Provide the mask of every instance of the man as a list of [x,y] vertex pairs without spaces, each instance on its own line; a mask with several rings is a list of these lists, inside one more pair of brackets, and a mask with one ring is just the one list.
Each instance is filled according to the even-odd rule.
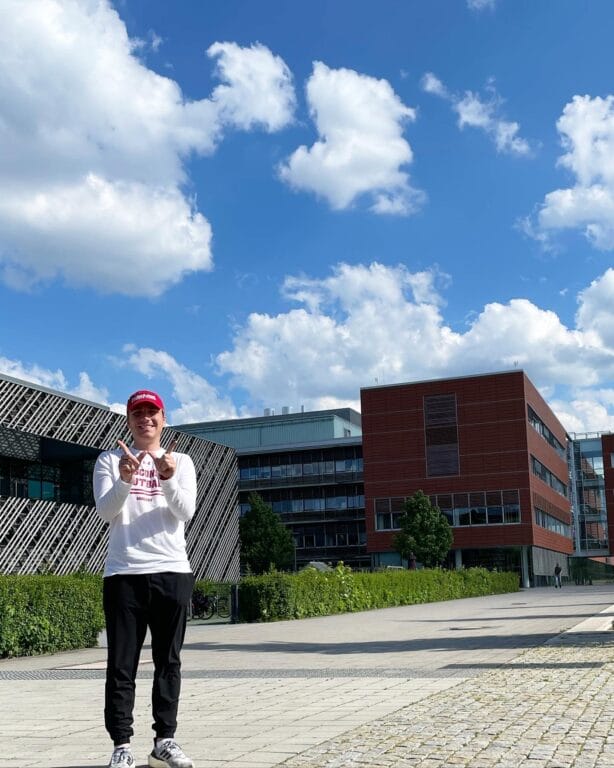
[[165,451],[159,443],[165,420],[164,404],[159,395],[149,390],[138,390],[127,400],[127,423],[134,444],[130,447],[118,440],[119,448],[100,454],[95,466],[93,481],[97,512],[110,525],[108,550],[103,582],[103,597],[108,645],[105,696],[105,726],[115,744],[109,768],[133,768],[135,762],[130,748],[135,694],[135,681],[141,649],[149,626],[154,669],[152,696],[154,747],[147,760],[150,768],[193,768],[193,763],[174,740],[181,681],[180,656],[194,580],[186,553],[184,525],[194,515],[196,498],[196,476],[191,457],[174,451],[176,440]]
[[561,578],[562,569],[558,562],[557,561],[554,571],[555,588],[560,588],[562,587]]

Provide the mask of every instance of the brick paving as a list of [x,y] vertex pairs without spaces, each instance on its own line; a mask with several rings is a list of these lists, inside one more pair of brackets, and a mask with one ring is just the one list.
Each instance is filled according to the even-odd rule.
[[613,768],[614,762],[614,637],[604,633],[569,633],[543,646],[525,652],[513,662],[464,681],[453,688],[436,694],[317,746],[283,763],[284,768],[442,768],[446,766],[464,768]]

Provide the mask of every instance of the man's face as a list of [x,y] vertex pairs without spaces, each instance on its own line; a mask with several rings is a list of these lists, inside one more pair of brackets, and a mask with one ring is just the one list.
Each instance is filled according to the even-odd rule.
[[138,448],[155,449],[159,447],[160,436],[165,423],[164,412],[152,405],[148,404],[143,404],[128,412],[127,419],[128,423],[128,427],[131,433],[136,447]]

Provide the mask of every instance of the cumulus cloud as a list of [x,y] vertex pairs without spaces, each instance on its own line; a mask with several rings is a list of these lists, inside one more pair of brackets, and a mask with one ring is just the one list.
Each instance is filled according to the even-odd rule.
[[332,208],[338,210],[349,208],[361,195],[370,198],[372,212],[402,215],[412,213],[423,202],[424,194],[411,186],[407,172],[402,169],[413,161],[411,146],[403,137],[404,124],[416,118],[415,110],[404,105],[386,80],[379,80],[348,69],[331,69],[321,62],[315,62],[312,74],[307,83],[306,92],[310,112],[320,137],[311,147],[301,146],[279,168],[280,177],[295,189],[312,192],[328,201]]
[[217,61],[216,72],[223,83],[215,88],[211,98],[218,108],[218,113],[224,122],[248,130],[258,126],[263,127],[268,131],[280,130],[292,122],[295,105],[295,97],[291,73],[283,60],[279,56],[275,56],[264,46],[256,44],[248,48],[243,48],[234,43],[227,42],[213,44],[206,53]]
[[181,405],[167,413],[168,422],[176,424],[232,418],[236,418],[237,412],[229,398],[220,395],[216,389],[204,378],[180,363],[167,352],[150,348],[138,348],[133,345],[127,345],[124,349],[125,356],[120,364],[127,366],[147,377],[162,376],[171,383],[173,395]]
[[35,247],[20,247],[18,264],[9,259],[0,266],[5,282],[15,288],[25,288],[40,279],[51,279],[62,271],[73,284],[95,285],[99,290],[134,295],[157,295],[188,272],[203,269],[210,264],[211,228],[206,219],[196,211],[176,187],[153,188],[141,183],[108,180],[90,173],[80,181],[50,185],[37,191],[27,188],[17,190],[10,196],[0,197],[0,221],[4,222],[2,238],[17,243],[27,240]]
[[570,229],[579,229],[596,248],[608,251],[614,249],[614,96],[610,95],[604,98],[576,95],[565,107],[556,125],[565,151],[558,161],[559,165],[571,173],[574,178],[573,186],[554,190],[546,195],[537,215],[537,223],[532,227],[537,236],[546,238],[557,230]]
[[582,329],[586,335],[593,339],[594,346],[602,346],[614,350],[614,268],[609,268],[602,276],[595,280],[579,294],[579,305],[576,320],[578,327]]
[[[127,345],[115,363],[138,373],[146,379],[169,381],[173,398],[180,404],[167,415],[172,424],[229,418],[260,412],[262,407],[327,408],[352,406],[358,409],[360,387],[522,368],[540,389],[568,431],[579,432],[614,430],[614,316],[614,269],[609,269],[579,293],[575,324],[568,328],[554,312],[540,307],[525,298],[514,298],[506,303],[492,302],[477,311],[464,330],[454,330],[446,320],[445,292],[452,278],[435,267],[413,273],[404,265],[388,266],[374,262],[368,265],[339,264],[324,278],[288,276],[282,287],[284,299],[294,305],[278,314],[251,313],[243,325],[237,326],[231,347],[217,355],[216,364],[223,381],[247,394],[247,404],[239,412],[225,392],[163,350]],[[0,358],[0,372],[106,404],[110,398],[106,389],[93,383],[87,373],[80,373],[78,385],[69,384],[63,372]],[[122,412],[124,405],[110,405]]]
[[580,387],[574,389],[568,401],[557,399],[548,402],[569,432],[579,434],[590,432],[597,432],[614,431],[614,389],[598,390],[584,389]]
[[69,394],[100,404],[108,405],[108,389],[96,386],[86,372],[79,372],[79,383],[72,387],[61,369],[53,370],[47,369],[37,364],[28,364],[0,356],[0,372],[10,377]]
[[[176,424],[238,417],[237,410],[229,398],[222,395],[201,376],[178,362],[169,354],[164,351],[125,345],[121,355],[111,360],[114,366],[136,371],[147,379],[157,378],[170,382],[172,395],[180,405],[167,413],[168,422]],[[110,407],[115,412],[126,414],[125,402],[111,402],[108,388],[94,383],[88,373],[83,371],[78,374],[78,383],[73,385],[61,369],[51,370],[34,363],[30,364],[0,356],[0,372],[8,376]]]
[[500,115],[502,100],[491,83],[486,87],[489,94],[486,99],[471,91],[467,91],[461,96],[450,92],[440,79],[428,71],[422,78],[421,84],[424,91],[449,101],[458,118],[458,125],[461,130],[466,126],[482,130],[492,139],[498,152],[520,156],[528,155],[531,151],[529,142],[519,135],[520,127],[518,123],[503,119]]
[[[248,391],[253,401],[274,407],[286,403],[316,408],[356,402],[357,391],[363,386],[521,368],[558,403],[557,409],[569,430],[588,420],[589,406],[575,412],[575,421],[565,422],[576,399],[575,390],[582,383],[582,401],[591,402],[591,393],[606,389],[614,374],[614,342],[604,334],[612,301],[610,272],[580,295],[577,328],[567,328],[556,314],[525,299],[489,304],[476,314],[464,333],[453,330],[444,318],[445,304],[443,293],[451,278],[433,269],[412,274],[403,264],[395,267],[375,263],[368,265],[339,264],[327,278],[287,277],[283,289],[285,297],[299,306],[279,315],[252,313],[242,327],[237,328],[232,347],[216,358],[220,371],[231,376],[232,384]],[[607,407],[595,394],[593,401]],[[602,429],[612,422],[608,416]]]
[[[290,74],[282,61],[261,45],[243,48],[231,43],[215,43],[208,51],[221,81],[209,99],[186,100],[177,83],[148,69],[138,57],[142,42],[130,40],[123,22],[108,0],[5,0],[0,9],[0,184],[0,276],[13,287],[26,288],[39,281],[62,277],[69,282],[136,295],[157,295],[190,272],[212,269],[211,227],[186,193],[186,159],[194,153],[205,155],[214,151],[225,130],[229,128],[277,130],[290,121],[295,101]],[[137,279],[146,268],[151,280]]]

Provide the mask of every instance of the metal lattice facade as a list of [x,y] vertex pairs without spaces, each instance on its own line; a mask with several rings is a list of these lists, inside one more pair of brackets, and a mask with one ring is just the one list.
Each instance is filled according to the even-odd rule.
[[[61,574],[83,569],[95,572],[102,572],[107,547],[108,525],[98,517],[91,499],[79,499],[74,504],[61,499],[32,498],[28,472],[43,461],[43,453],[53,451],[57,456],[77,455],[81,448],[83,456],[70,462],[70,472],[64,478],[65,491],[75,499],[84,493],[83,488],[89,484],[94,459],[99,452],[117,446],[117,439],[130,440],[125,417],[102,406],[0,375],[0,460],[18,464],[24,477],[15,480],[0,468],[0,573],[32,573],[45,570]],[[194,462],[197,476],[197,503],[195,516],[185,529],[189,559],[196,577],[225,581],[238,580],[239,573],[237,461],[234,449],[166,428],[162,436],[162,444],[168,444],[174,435],[177,439],[177,450],[189,454]],[[45,489],[45,471],[36,481],[38,489]]]

